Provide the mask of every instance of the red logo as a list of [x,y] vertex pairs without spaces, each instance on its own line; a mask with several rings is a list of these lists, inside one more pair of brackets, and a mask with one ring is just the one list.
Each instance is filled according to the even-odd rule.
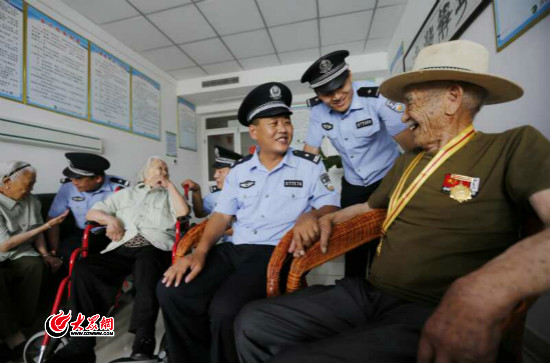
[[59,338],[64,336],[68,332],[69,328],[69,322],[71,319],[71,311],[69,310],[68,314],[65,315],[61,309],[58,314],[51,315],[46,319],[45,324],[45,330],[47,334],[54,338]]

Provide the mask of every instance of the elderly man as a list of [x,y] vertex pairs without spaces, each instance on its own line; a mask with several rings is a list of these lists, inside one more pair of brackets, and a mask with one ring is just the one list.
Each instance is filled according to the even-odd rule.
[[[100,255],[93,255],[76,263],[73,273],[73,291],[71,297],[73,318],[80,312],[87,317],[97,314],[104,316],[114,302],[116,294],[126,276],[133,273],[136,292],[129,331],[136,334],[129,361],[152,359],[155,346],[155,325],[159,308],[155,293],[156,284],[170,263],[170,253],[175,237],[175,224],[178,217],[188,215],[189,208],[182,196],[170,180],[166,163],[161,158],[151,157],[140,173],[137,186],[119,191],[104,201],[96,203],[88,213],[86,218],[106,226],[106,234],[112,241]],[[66,347],[55,354],[48,362],[85,363],[95,363],[94,347],[96,338],[72,338]]]
[[[503,321],[521,300],[549,289],[550,243],[550,142],[529,125],[498,134],[475,132],[472,122],[481,105],[501,103],[519,98],[523,92],[519,86],[503,78],[488,74],[488,51],[480,45],[469,41],[453,41],[424,48],[418,55],[413,71],[394,77],[381,84],[381,92],[391,99],[406,102],[403,120],[413,132],[414,140],[423,149],[400,157],[381,185],[365,204],[353,206],[325,216],[320,222],[322,248],[326,248],[332,226],[374,208],[389,208],[383,227],[384,236],[380,242],[369,280],[342,279],[334,287],[315,286],[294,294],[251,304],[244,308],[236,324],[237,345],[242,362],[398,362],[418,360],[422,362],[492,361],[496,359]],[[545,231],[517,242],[521,219],[532,208],[546,225]]]
[[45,265],[54,270],[59,268],[61,261],[48,253],[43,233],[64,220],[68,212],[63,213],[44,224],[40,212],[40,201],[31,194],[36,180],[36,171],[29,163],[21,161],[13,161],[6,163],[0,163],[0,342],[4,341],[10,350],[9,355],[4,357],[0,349],[0,360],[10,358],[16,360],[21,356],[23,347],[24,337],[21,331],[31,326],[34,321]]

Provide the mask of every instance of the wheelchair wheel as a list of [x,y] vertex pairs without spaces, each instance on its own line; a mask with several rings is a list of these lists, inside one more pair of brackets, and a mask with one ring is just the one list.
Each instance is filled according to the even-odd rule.
[[159,346],[158,357],[158,362],[161,363],[168,363],[168,351],[166,338],[166,334],[165,332],[162,336],[161,341]]
[[[29,339],[25,345],[23,353],[24,361],[26,363],[37,363],[39,357],[41,346],[45,332],[42,331],[35,334]],[[51,338],[46,350],[43,361],[45,363],[49,357],[51,357],[55,351],[64,347],[68,343],[68,339],[65,337],[57,339]]]

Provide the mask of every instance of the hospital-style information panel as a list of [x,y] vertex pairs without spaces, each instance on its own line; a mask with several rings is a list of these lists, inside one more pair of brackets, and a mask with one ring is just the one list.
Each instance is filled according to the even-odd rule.
[[0,0],[0,96],[12,99],[19,101],[23,101],[23,43],[24,25],[23,2],[20,0]]

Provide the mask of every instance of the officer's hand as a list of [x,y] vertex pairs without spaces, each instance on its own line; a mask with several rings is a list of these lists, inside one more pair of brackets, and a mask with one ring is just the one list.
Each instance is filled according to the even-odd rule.
[[43,259],[44,263],[50,268],[53,273],[54,273],[61,267],[62,263],[61,259],[58,258],[58,257],[47,255],[49,256],[44,256]]
[[329,213],[319,218],[319,222],[320,236],[319,240],[321,251],[325,254],[328,250],[328,244],[332,231],[334,223],[333,218],[335,213]]
[[455,281],[446,293],[438,307],[424,325],[419,345],[417,361],[422,363],[441,362],[495,362],[502,329],[502,322],[506,317],[511,309],[504,298],[485,286],[479,286],[467,275],[466,277]]
[[54,226],[61,224],[68,215],[69,214],[69,210],[67,210],[55,218],[53,218],[46,222],[46,225],[49,227],[47,228],[51,228]]
[[108,238],[115,242],[121,240],[124,234],[124,227],[122,223],[118,218],[114,217],[109,220],[109,221],[106,228],[106,234]]
[[186,185],[188,186],[190,191],[195,192],[197,192],[200,188],[199,184],[190,179],[186,179],[185,181],[181,183],[181,185],[184,189]]
[[319,234],[318,218],[311,213],[305,213],[298,218],[293,230],[294,236],[289,248],[288,252],[293,253],[294,257],[299,257],[304,255],[306,249],[318,240]]
[[188,283],[196,277],[204,267],[206,259],[206,253],[195,250],[194,252],[183,257],[170,267],[164,274],[162,282],[167,287],[171,286],[173,283],[175,287],[179,286],[184,275],[188,272],[187,276],[185,278],[185,283]]

